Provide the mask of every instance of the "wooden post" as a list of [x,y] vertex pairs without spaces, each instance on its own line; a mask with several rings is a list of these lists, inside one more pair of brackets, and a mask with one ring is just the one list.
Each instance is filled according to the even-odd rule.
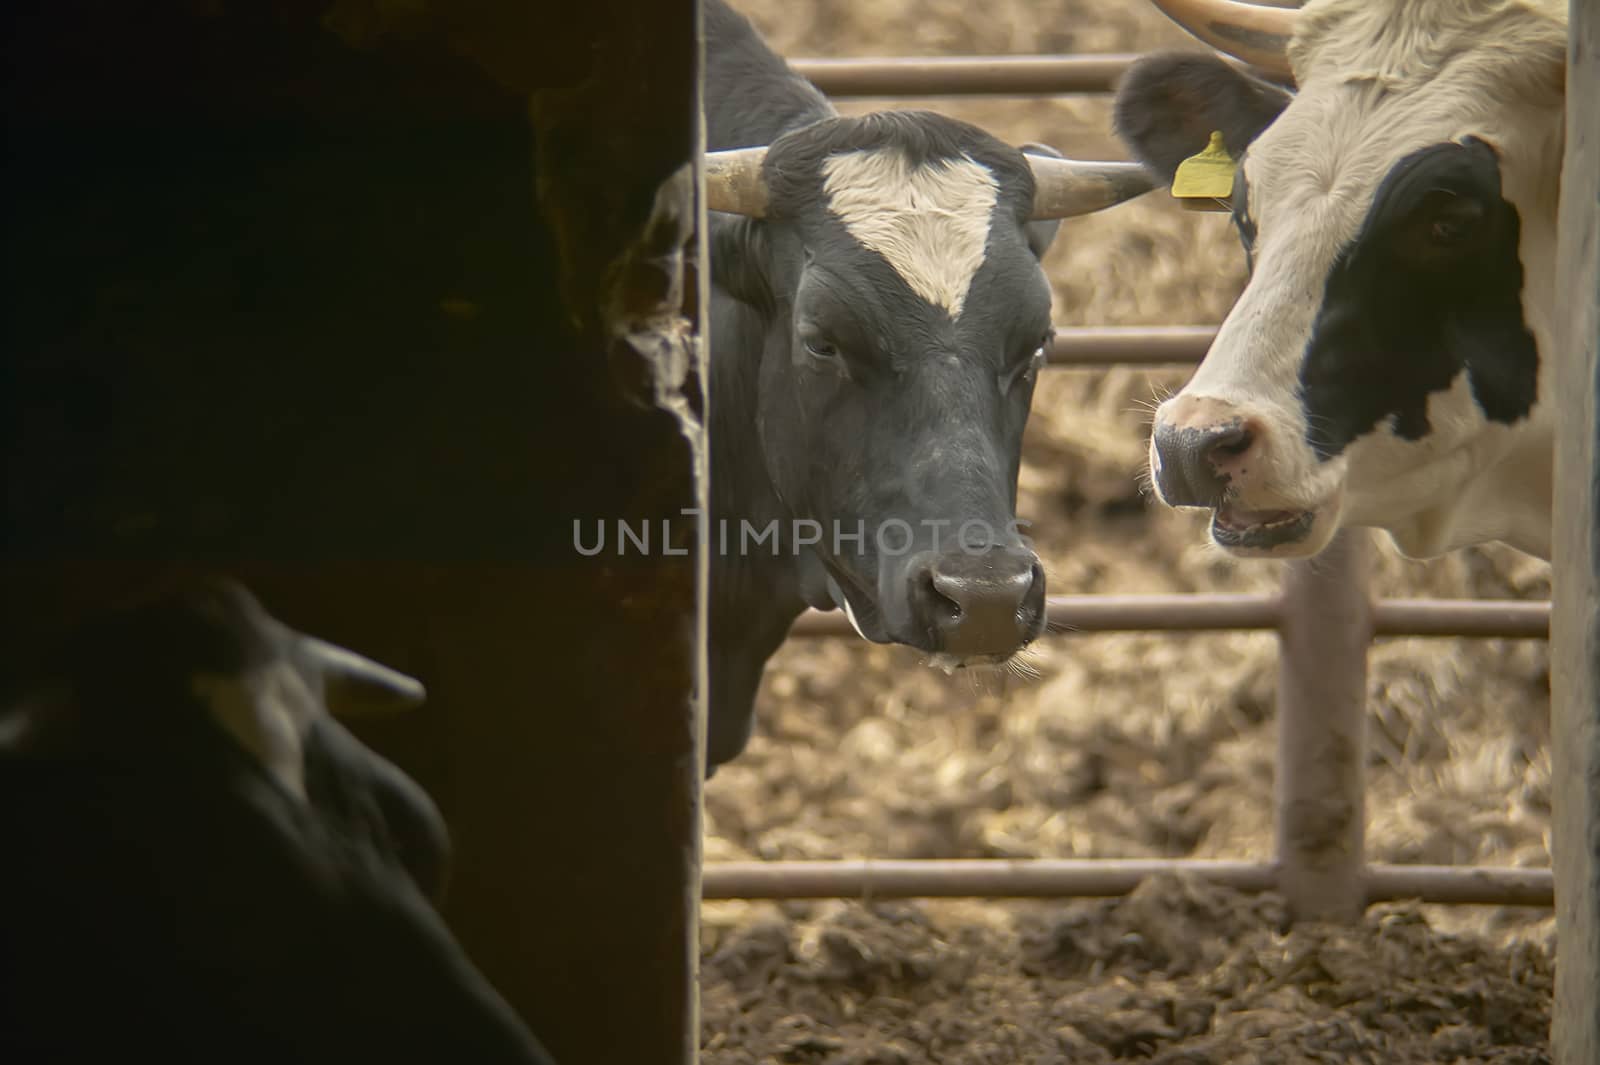
[[[284,622],[359,650],[423,680],[430,698],[421,712],[359,730],[434,794],[452,831],[456,853],[444,914],[469,954],[563,1065],[687,1065],[696,1056],[695,988],[704,574],[694,508],[703,509],[696,301],[683,299],[698,131],[695,1],[577,3],[552,14],[520,0],[162,5],[142,12],[107,0],[65,0],[3,23],[16,62],[5,92],[11,164],[3,176],[8,212],[7,348],[0,355],[0,411],[7,518],[0,569],[0,668],[23,662],[51,630],[174,569],[200,565],[240,577]],[[618,554],[617,520],[649,528],[650,551]],[[602,521],[611,535],[599,556],[577,550],[575,522],[588,543]]]
[[1600,0],[1570,0],[1569,67],[1566,86],[1566,139],[1559,226],[1560,298],[1556,305],[1567,312],[1555,359],[1556,420],[1554,573],[1552,631],[1553,843],[1557,913],[1557,969],[1551,1056],[1556,1065],[1596,1065],[1600,1060],[1600,410],[1600,137]]

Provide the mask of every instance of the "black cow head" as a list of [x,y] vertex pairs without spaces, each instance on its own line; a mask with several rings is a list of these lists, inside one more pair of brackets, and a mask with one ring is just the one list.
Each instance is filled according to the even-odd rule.
[[1044,361],[1051,330],[1051,292],[1039,262],[1063,217],[1104,208],[1146,192],[1153,182],[1138,165],[1071,163],[1045,147],[1018,150],[965,123],[920,111],[817,120],[765,146],[708,155],[708,205],[747,216],[742,224],[720,226],[712,260],[720,286],[760,312],[763,328],[753,402],[765,470],[809,555],[801,593],[816,608],[842,607],[865,639],[910,645],[960,661],[1003,660],[1034,639],[1044,625],[1045,577],[1015,518],[1016,477],[1036,372]]
[[255,780],[294,803],[335,816],[367,820],[362,830],[381,832],[383,849],[392,846],[421,891],[438,901],[442,894],[448,866],[448,833],[433,801],[408,776],[350,736],[338,719],[416,707],[425,699],[420,682],[341,647],[295,631],[269,615],[250,592],[229,579],[191,579],[85,624],[61,647],[31,690],[0,712],[0,754],[79,761],[206,781]]
[[0,882],[0,969],[0,1058],[44,1061],[43,1044],[61,1060],[99,1060],[132,1045],[160,1046],[163,1061],[332,1062],[355,1060],[464,1060],[549,1065],[547,1053],[462,951],[434,905],[443,891],[449,838],[438,810],[418,785],[347,732],[332,715],[405,708],[422,700],[420,683],[281,624],[233,581],[201,580],[105,615],[77,630],[16,696],[0,703],[0,844],[10,863]]

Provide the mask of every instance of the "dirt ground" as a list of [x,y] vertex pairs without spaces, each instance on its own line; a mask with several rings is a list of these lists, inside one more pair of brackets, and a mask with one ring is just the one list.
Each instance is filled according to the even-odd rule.
[[[954,1063],[1528,1063],[1545,1061],[1554,930],[1548,910],[1396,904],[1374,907],[1358,928],[1282,927],[1282,902],[1174,878],[1150,881],[1129,899],[1079,902],[717,903],[704,907],[702,1037],[706,1065]],[[1263,859],[1271,857],[1276,645],[1270,634],[1048,636],[1027,659],[1038,678],[944,676],[913,652],[850,640],[791,640],[768,665],[751,747],[708,786],[706,860],[892,857],[1185,857]],[[1372,861],[1548,866],[1549,788],[1547,648],[1541,641],[1386,639],[1375,645],[1369,669],[1368,856]],[[1019,510],[1045,559],[1051,594],[1274,590],[1282,574],[1277,563],[1234,562],[1206,545],[1200,521],[1151,503],[1138,491],[1150,399],[1182,385],[1182,370],[1052,370],[1041,376],[1026,444]],[[1195,43],[1142,0],[871,0],[735,0],[786,56],[1134,52]],[[1217,323],[1244,282],[1244,259],[1223,215],[1185,213],[1160,192],[1100,215],[1066,222],[1046,259],[1061,325]],[[1015,143],[1045,141],[1073,157],[1121,158],[1104,97],[1037,100],[844,101],[841,111],[925,105],[975,122]],[[1377,535],[1376,595],[1547,599],[1549,566],[1503,548],[1472,549],[1429,563],[1406,561]]]

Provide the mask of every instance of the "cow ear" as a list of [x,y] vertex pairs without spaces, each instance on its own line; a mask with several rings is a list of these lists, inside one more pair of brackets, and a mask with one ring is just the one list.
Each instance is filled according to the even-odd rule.
[[1227,151],[1236,159],[1275,120],[1293,97],[1281,88],[1246,75],[1218,56],[1191,52],[1155,54],[1136,61],[1120,81],[1114,104],[1113,119],[1116,133],[1137,159],[1170,183],[1180,163],[1207,148],[1212,131],[1221,131]]
[[[1053,242],[1060,228],[1061,220],[1057,218],[1027,222],[1025,228],[1027,242],[1035,257],[1041,259]],[[1021,146],[1021,151],[1026,155],[1041,156],[1060,159],[1065,158],[1059,151],[1047,145],[1031,142]]]
[[710,223],[710,255],[713,281],[736,300],[764,310],[773,305],[772,282],[768,269],[770,244],[765,223],[759,220],[732,215],[715,217]]

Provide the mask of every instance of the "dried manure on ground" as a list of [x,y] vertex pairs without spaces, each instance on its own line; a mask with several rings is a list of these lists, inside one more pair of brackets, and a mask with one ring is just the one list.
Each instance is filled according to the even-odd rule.
[[[1546,1060],[1554,928],[1548,909],[1375,905],[1358,926],[1285,925],[1282,901],[1175,876],[1153,879],[1117,900],[728,902],[706,904],[702,932],[702,1060],[709,1065],[843,1065],[1067,1063],[1531,1063]],[[707,786],[706,859],[1271,857],[1277,648],[1270,633],[1047,635],[1026,657],[1032,677],[943,675],[912,651],[841,639],[792,639],[768,664],[750,748]],[[1386,639],[1374,644],[1368,674],[1367,857],[1382,862],[1548,867],[1549,781],[1547,646],[1541,641]],[[1115,368],[1042,373],[1025,446],[1018,508],[1045,562],[1051,594],[1275,591],[1279,564],[1233,561],[1205,545],[1201,519],[1161,508],[1139,488],[1151,400],[1183,383],[1184,371]],[[1148,4],[1070,0],[745,1],[737,3],[785,56],[1097,53],[1198,46]],[[1245,260],[1223,214],[1185,212],[1160,191],[1102,214],[1068,220],[1046,258],[1062,326],[1218,323],[1244,282]],[[1014,143],[1046,142],[1074,158],[1126,158],[1112,137],[1106,97],[840,101],[841,111],[928,106],[977,123]],[[1501,547],[1476,548],[1426,563],[1404,560],[1378,536],[1375,595],[1547,598],[1549,566]]]

